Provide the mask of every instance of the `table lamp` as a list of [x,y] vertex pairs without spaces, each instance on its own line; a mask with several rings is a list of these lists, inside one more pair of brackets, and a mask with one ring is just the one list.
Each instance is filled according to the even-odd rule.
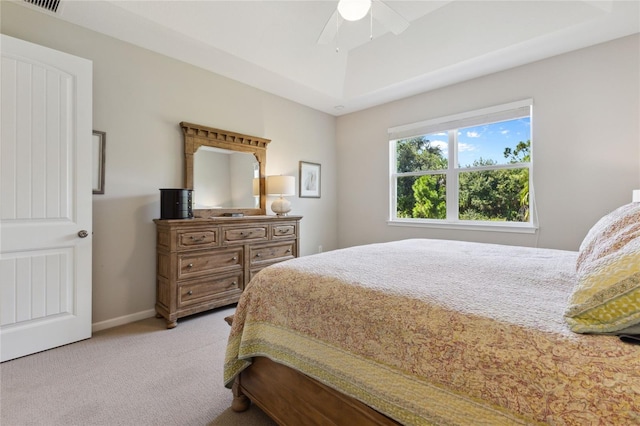
[[275,195],[281,197],[271,203],[271,210],[279,216],[286,216],[289,211],[291,211],[291,202],[287,200],[283,196],[288,196],[295,195],[295,177],[291,176],[274,175],[272,176],[267,176],[266,186],[268,195]]

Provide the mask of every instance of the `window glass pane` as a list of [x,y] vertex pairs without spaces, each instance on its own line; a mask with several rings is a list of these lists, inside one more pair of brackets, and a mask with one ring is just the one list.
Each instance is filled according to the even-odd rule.
[[459,167],[474,167],[491,165],[515,163],[529,161],[530,133],[530,116],[517,119],[458,129],[458,159]]
[[509,169],[463,172],[459,173],[459,219],[464,220],[529,222],[529,168],[520,169]]
[[434,175],[413,176],[397,177],[397,218],[413,218],[446,219],[446,178],[445,174],[432,174]]
[[446,133],[425,135],[396,141],[396,147],[397,169],[399,173],[424,171],[429,170],[441,170],[447,168],[448,137]]

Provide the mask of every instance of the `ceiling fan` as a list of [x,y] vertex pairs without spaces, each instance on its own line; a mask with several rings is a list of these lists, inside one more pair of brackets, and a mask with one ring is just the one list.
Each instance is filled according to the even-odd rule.
[[318,44],[329,44],[336,36],[340,27],[345,20],[350,21],[356,21],[363,18],[370,12],[371,17],[386,27],[392,32],[397,35],[401,33],[408,28],[409,22],[385,3],[383,0],[339,0],[337,7],[325,25],[317,41]]

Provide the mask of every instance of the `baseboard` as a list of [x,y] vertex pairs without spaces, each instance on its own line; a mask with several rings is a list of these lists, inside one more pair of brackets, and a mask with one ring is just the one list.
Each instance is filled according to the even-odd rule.
[[149,310],[143,311],[132,314],[119,317],[112,319],[99,322],[92,324],[92,332],[95,332],[126,324],[130,323],[155,316],[155,309],[151,309]]

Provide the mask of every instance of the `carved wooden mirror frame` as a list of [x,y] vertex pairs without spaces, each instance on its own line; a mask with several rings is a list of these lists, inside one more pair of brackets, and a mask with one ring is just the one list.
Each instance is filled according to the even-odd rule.
[[202,146],[212,147],[253,154],[259,163],[259,177],[260,209],[224,209],[208,210],[201,214],[196,214],[197,217],[207,217],[223,214],[232,211],[240,211],[245,214],[258,214],[262,215],[266,214],[266,185],[265,181],[266,159],[266,149],[271,140],[263,138],[241,134],[224,130],[184,122],[180,122],[184,137],[185,173],[185,188],[193,189],[194,181],[194,153]]

